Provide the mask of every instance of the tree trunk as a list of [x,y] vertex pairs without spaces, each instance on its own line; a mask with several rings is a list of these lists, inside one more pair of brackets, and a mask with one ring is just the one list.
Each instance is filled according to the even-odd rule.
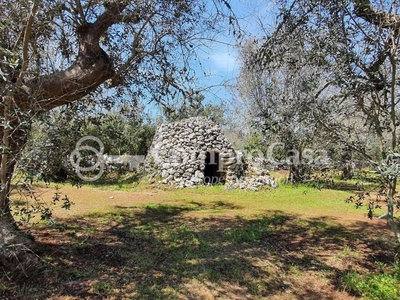
[[43,264],[41,260],[31,249],[33,245],[33,239],[22,231],[16,226],[15,221],[10,211],[6,212],[3,211],[2,215],[0,218],[0,265],[8,277],[17,280],[21,280],[25,278],[30,277],[38,273],[42,268]]
[[19,229],[12,215],[10,207],[10,185],[8,185],[5,192],[6,193],[5,206],[1,209],[0,222],[0,265],[3,269],[9,278],[17,279],[18,280],[32,276],[41,270],[43,265],[41,259],[34,253],[30,250],[33,244],[33,238]]
[[396,240],[400,245],[400,231],[399,224],[395,221],[394,214],[394,208],[395,204],[394,197],[396,190],[397,179],[395,178],[389,185],[387,201],[388,208],[387,217],[388,224],[395,235]]
[[354,174],[354,169],[352,159],[352,151],[350,147],[345,147],[342,151],[341,157],[342,171],[342,176],[341,176],[343,180],[351,180]]
[[392,231],[394,232],[396,241],[400,244],[400,232],[399,225],[393,218],[389,218],[388,220],[388,224]]
[[16,162],[19,155],[26,141],[27,131],[21,129],[20,124],[10,117],[7,113],[10,107],[6,106],[4,118],[9,126],[0,128],[0,132],[2,139],[1,167],[0,172],[1,181],[0,204],[0,267],[1,265],[9,278],[20,279],[29,277],[39,271],[42,264],[38,256],[33,253],[30,249],[33,244],[33,239],[25,233],[19,229],[13,217],[10,206],[11,201],[10,197],[11,189],[11,182]]
[[[304,183],[306,179],[307,172],[307,168],[305,163],[303,160],[303,152],[302,150],[298,150],[294,152],[293,151],[293,156],[289,157],[290,161],[289,162],[289,176],[288,181],[293,184],[300,183]],[[301,149],[300,145],[299,147],[292,146],[291,149],[297,149],[295,148]],[[289,150],[288,154],[291,151]]]
[[[0,119],[0,241],[0,265],[14,277],[26,277],[37,271],[41,260],[27,248],[32,245],[32,239],[18,229],[11,213],[10,204],[11,181],[17,159],[25,144],[30,129],[24,127],[36,113],[43,110],[47,111],[80,99],[84,96],[96,90],[98,86],[115,75],[112,61],[100,46],[100,40],[111,26],[120,22],[125,18],[123,11],[131,1],[108,1],[104,6],[104,10],[93,23],[85,21],[77,27],[75,33],[78,37],[79,47],[76,59],[68,69],[37,77],[32,79],[27,77],[29,62],[28,48],[31,37],[31,30],[38,6],[39,0],[34,2],[23,36],[22,67],[16,83],[10,80],[7,84],[3,83],[0,87]],[[140,18],[130,19],[131,23],[140,22]]]
[[354,175],[354,171],[353,164],[351,162],[346,162],[342,168],[342,176],[341,176],[343,180],[348,180],[352,179]]

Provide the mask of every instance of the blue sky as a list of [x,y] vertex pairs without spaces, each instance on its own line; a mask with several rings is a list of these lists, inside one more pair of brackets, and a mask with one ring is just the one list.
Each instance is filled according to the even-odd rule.
[[[227,23],[226,34],[221,34],[215,38],[215,41],[208,44],[203,47],[199,48],[198,57],[201,63],[201,67],[196,65],[195,69],[198,77],[196,84],[199,89],[206,89],[203,93],[206,103],[220,104],[222,102],[231,102],[233,97],[231,93],[231,88],[227,87],[229,85],[234,85],[238,74],[240,70],[240,62],[238,59],[238,54],[237,41],[230,32],[231,28]],[[262,26],[271,26],[273,22],[274,1],[256,0],[231,0],[231,6],[239,22],[240,26],[243,31],[248,33],[245,38],[256,37],[262,36],[264,30],[268,31],[268,27],[263,29]],[[147,109],[153,116],[154,112],[154,107],[147,106]],[[208,76],[203,76],[205,72]]]
[[[240,69],[240,62],[238,59],[238,51],[235,38],[228,33],[229,29],[227,28],[227,34],[218,36],[216,41],[213,45],[209,45],[209,49],[204,49],[205,53],[200,55],[204,69],[210,76],[207,78],[201,78],[201,71],[199,71],[200,78],[205,86],[212,86],[216,85],[217,87],[211,89],[209,93],[205,93],[206,100],[213,102],[218,102],[220,98],[228,101],[232,96],[229,90],[223,87],[226,83],[234,84]],[[275,11],[274,1],[256,0],[231,0],[232,8],[236,15],[243,30],[248,33],[246,38],[263,36],[265,31],[271,30],[274,20],[273,16]]]

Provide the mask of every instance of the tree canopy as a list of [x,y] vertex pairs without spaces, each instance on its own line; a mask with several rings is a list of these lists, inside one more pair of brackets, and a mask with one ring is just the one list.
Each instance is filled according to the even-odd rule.
[[[1,49],[6,58],[2,64],[2,87],[13,87],[14,102],[19,108],[50,109],[79,99],[98,89],[106,80],[106,87],[115,89],[109,92],[114,97],[129,97],[136,100],[140,98],[163,101],[179,92],[183,93],[194,75],[190,64],[198,47],[212,38],[216,30],[220,30],[220,22],[224,7],[218,2],[210,4],[198,1],[36,1],[1,1],[2,24],[1,29]],[[211,13],[215,4],[215,13]]]
[[[212,41],[219,32],[228,28],[236,30],[235,21],[228,0],[205,1],[185,0],[181,1],[169,0],[154,1],[150,0],[129,1],[125,0],[75,0],[71,1],[53,0],[20,0],[14,1],[0,0],[0,134],[1,138],[0,175],[0,226],[3,233],[0,238],[8,236],[16,237],[0,241],[4,244],[15,242],[17,238],[13,219],[10,210],[11,181],[16,163],[26,143],[33,117],[58,107],[76,102],[84,104],[97,102],[109,109],[116,103],[131,103],[134,107],[139,101],[165,103],[179,95],[186,99],[196,92],[194,81],[195,75],[193,63],[196,58],[196,52],[199,47]],[[8,258],[0,253],[0,262],[6,262]],[[15,244],[25,244],[25,239]]]
[[82,0],[68,1],[37,0],[33,1],[0,1],[1,22],[0,27],[0,50],[3,57],[0,63],[1,118],[2,154],[1,172],[3,197],[2,207],[8,192],[7,183],[10,179],[16,159],[26,140],[31,118],[38,113],[77,101],[100,99],[107,108],[119,101],[129,102],[133,105],[139,101],[166,103],[179,95],[190,98],[188,94],[195,93],[193,80],[195,76],[192,65],[198,47],[210,41],[224,26],[228,26],[228,20],[233,24],[229,3],[225,1],[204,2],[200,1],[86,1]]
[[[241,88],[243,93],[250,103],[259,110],[258,116],[268,130],[275,129],[287,137],[286,131],[290,130],[299,137],[301,127],[304,132],[308,126],[314,134],[331,141],[347,151],[357,152],[372,166],[384,165],[390,169],[396,168],[396,164],[388,162],[398,150],[399,144],[398,133],[399,125],[399,85],[398,76],[400,35],[399,31],[400,19],[399,11],[400,7],[398,1],[372,1],[364,0],[342,1],[315,1],[296,0],[292,1],[278,1],[279,14],[275,28],[261,37],[254,37],[242,51],[244,60],[241,78],[246,81],[246,76],[250,75],[258,89]],[[396,180],[397,176],[391,171],[381,172],[387,188],[388,211],[391,211],[395,202]],[[397,237],[400,241],[400,235],[394,224]]]

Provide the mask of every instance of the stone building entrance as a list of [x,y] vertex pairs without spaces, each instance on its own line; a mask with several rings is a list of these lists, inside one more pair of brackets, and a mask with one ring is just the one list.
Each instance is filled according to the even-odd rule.
[[204,184],[224,184],[225,182],[225,173],[223,169],[222,162],[221,163],[219,152],[211,151],[207,151],[209,152],[206,152],[205,164],[204,175]]

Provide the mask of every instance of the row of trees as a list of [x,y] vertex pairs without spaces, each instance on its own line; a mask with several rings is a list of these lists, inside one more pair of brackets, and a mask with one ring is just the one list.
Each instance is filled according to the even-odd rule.
[[[286,150],[297,149],[301,154],[305,147],[316,145],[329,148],[329,144],[344,150],[342,157],[346,168],[346,161],[356,154],[371,166],[377,169],[386,187],[387,195],[389,221],[400,242],[400,235],[398,227],[393,221],[393,208],[396,204],[396,187],[399,170],[397,155],[399,147],[399,128],[400,122],[398,69],[399,65],[400,17],[398,13],[400,6],[397,1],[369,1],[365,0],[343,1],[315,1],[296,0],[292,1],[278,1],[280,12],[277,23],[272,32],[264,32],[264,37],[254,37],[248,40],[241,49],[241,57],[243,65],[239,79],[239,90],[249,109],[255,126],[259,127],[263,136],[272,135],[285,144]],[[291,167],[293,181],[301,181],[305,175],[303,165],[293,165]]]
[[[18,168],[26,178],[31,180],[38,178],[47,181],[69,181],[74,183],[79,180],[74,167],[70,162],[70,157],[74,150],[78,141],[83,137],[92,136],[99,139],[104,146],[103,153],[110,156],[139,155],[146,156],[151,144],[157,127],[163,122],[172,122],[195,116],[204,116],[219,124],[225,124],[224,113],[221,106],[204,103],[205,97],[199,94],[191,100],[182,98],[173,103],[163,104],[160,114],[153,116],[146,115],[138,106],[132,106],[122,103],[110,110],[100,110],[98,106],[77,104],[73,103],[53,110],[45,114],[41,114],[32,121],[32,129],[21,157],[18,164]],[[118,171],[129,170],[127,166]],[[90,154],[85,158],[90,160]],[[100,145],[93,145],[97,149]],[[87,161],[88,166],[93,164]]]
[[155,132],[156,126],[149,118],[145,118],[142,113],[129,106],[121,105],[118,109],[102,112],[88,112],[87,108],[78,112],[76,106],[69,105],[58,109],[55,109],[35,120],[32,125],[32,130],[18,165],[19,170],[30,179],[39,178],[46,181],[64,181],[68,180],[74,182],[79,179],[74,168],[70,162],[70,156],[76,146],[77,141],[86,136],[93,136],[99,139],[104,145],[104,153],[108,155],[146,155]]

